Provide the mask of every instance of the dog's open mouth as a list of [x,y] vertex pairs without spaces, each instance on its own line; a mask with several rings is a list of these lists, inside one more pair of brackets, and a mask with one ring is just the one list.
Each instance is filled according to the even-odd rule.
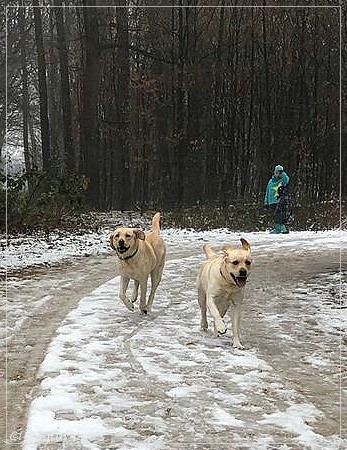
[[243,288],[245,286],[247,281],[247,277],[236,277],[236,283],[238,287]]
[[126,252],[128,250],[129,250],[130,247],[127,247],[123,246],[121,247],[117,247],[118,252],[122,254]]
[[230,273],[230,274],[234,280],[235,284],[240,288],[241,288],[245,287],[247,280],[247,276],[243,276],[235,277],[234,274]]

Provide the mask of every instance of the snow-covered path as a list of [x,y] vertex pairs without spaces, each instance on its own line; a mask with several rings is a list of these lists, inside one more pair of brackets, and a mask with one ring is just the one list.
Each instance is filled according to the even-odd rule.
[[199,331],[199,312],[196,298],[195,279],[198,267],[203,259],[201,248],[204,241],[220,245],[225,242],[237,243],[238,234],[220,232],[200,233],[169,231],[164,233],[169,245],[169,257],[155,303],[153,314],[146,316],[128,312],[118,299],[119,278],[114,278],[95,289],[79,301],[77,308],[70,312],[58,330],[40,369],[41,390],[31,404],[24,444],[24,450],[171,449],[330,449],[346,448],[347,442],[339,440],[339,374],[340,314],[347,312],[339,309],[339,285],[337,249],[346,243],[347,237],[332,233],[294,233],[290,236],[271,237],[265,234],[245,235],[253,245],[255,264],[245,301],[243,331],[245,351],[232,350],[230,343],[230,331],[220,339]]

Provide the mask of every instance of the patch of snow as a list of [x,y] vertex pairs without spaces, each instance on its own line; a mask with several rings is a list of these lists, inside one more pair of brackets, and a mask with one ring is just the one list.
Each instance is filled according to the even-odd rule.
[[328,360],[319,356],[311,355],[309,355],[304,359],[315,368],[320,368],[330,366],[330,364]]
[[[39,265],[51,265],[77,257],[113,254],[109,244],[109,235],[114,228],[122,223],[132,226],[141,222],[148,230],[149,226],[148,221],[139,217],[129,215],[130,220],[121,220],[122,216],[117,215],[113,217],[114,226],[107,226],[97,232],[83,233],[50,233],[48,240],[41,234],[29,236],[21,235],[9,236],[8,244],[4,238],[0,239],[1,256],[0,263],[0,272],[9,271]],[[287,235],[272,235],[266,232],[246,233],[236,233],[226,229],[219,229],[203,232],[197,232],[193,230],[179,229],[163,229],[162,235],[170,247],[174,249],[183,244],[186,248],[187,254],[191,248],[195,248],[200,244],[201,249],[204,243],[209,243],[219,248],[225,243],[235,243],[242,237],[246,238],[251,244],[255,255],[276,250],[284,250],[288,252],[300,254],[306,251],[320,251],[325,248],[329,250],[343,248],[347,249],[347,231],[334,230],[315,232],[309,231],[293,232]]]
[[282,428],[296,436],[295,440],[304,445],[309,446],[310,449],[317,450],[332,448],[339,448],[338,446],[343,443],[338,438],[334,438],[334,443],[337,447],[330,447],[326,440],[323,436],[319,435],[312,430],[311,425],[316,422],[317,418],[322,417],[322,413],[313,405],[309,404],[301,404],[297,405],[293,405],[285,410],[270,414],[264,414],[265,418],[259,422],[262,424],[272,424]]
[[167,393],[167,395],[174,398],[180,398],[187,397],[196,392],[199,390],[198,386],[179,386],[181,387],[177,387],[170,389]]
[[211,422],[215,427],[215,428],[222,427],[240,427],[244,426],[244,422],[241,420],[237,419],[216,404],[215,404],[212,410],[212,416],[213,418]]
[[38,236],[29,236],[19,235],[15,237],[10,237],[9,242],[6,248],[5,239],[1,239],[0,242],[2,257],[0,261],[0,272],[15,270],[34,266],[45,265],[47,266],[78,257],[104,254],[111,253],[108,236],[106,229],[103,233],[96,232],[81,235],[75,234],[62,235],[52,233],[48,239]]

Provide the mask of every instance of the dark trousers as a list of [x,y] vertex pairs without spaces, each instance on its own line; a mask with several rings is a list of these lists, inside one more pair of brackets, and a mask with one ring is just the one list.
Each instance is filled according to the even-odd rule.
[[277,222],[274,219],[275,212],[276,210],[277,204],[270,204],[269,206],[268,204],[269,218],[269,223],[276,225]]
[[268,204],[269,218],[269,223],[270,221],[272,222],[274,221],[274,217],[277,205],[278,204],[270,204],[269,206]]

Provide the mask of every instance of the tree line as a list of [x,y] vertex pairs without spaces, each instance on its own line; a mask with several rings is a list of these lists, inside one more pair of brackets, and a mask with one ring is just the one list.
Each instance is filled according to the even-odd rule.
[[[171,7],[143,7],[141,2],[129,2],[105,0],[99,3],[89,0],[75,2],[56,0],[47,7],[37,0],[7,9],[8,127],[9,138],[18,137],[23,146],[26,172],[38,167],[50,174],[84,174],[89,181],[87,200],[91,208],[170,208],[208,203],[221,206],[240,201],[261,201],[274,164],[282,163],[292,179],[292,195],[300,202],[336,199],[339,193],[340,75],[339,8],[226,8],[227,1],[219,0],[220,7],[204,8],[209,2],[196,0],[189,1],[174,0]],[[0,143],[2,147],[5,135],[4,106],[0,112]],[[346,157],[343,151],[342,176],[346,180]],[[158,5],[158,1],[145,1],[145,6]],[[346,129],[344,110],[342,136]],[[343,34],[347,28],[343,17]]]

